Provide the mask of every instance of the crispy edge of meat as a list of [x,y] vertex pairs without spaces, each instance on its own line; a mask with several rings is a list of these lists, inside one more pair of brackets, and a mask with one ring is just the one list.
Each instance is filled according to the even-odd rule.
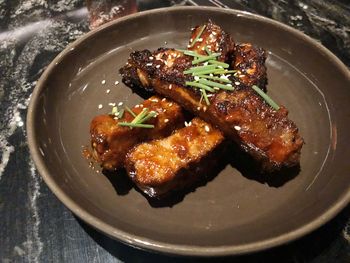
[[238,81],[244,85],[248,87],[255,85],[259,86],[262,90],[266,91],[267,79],[267,69],[265,63],[267,58],[266,51],[262,48],[254,46],[248,43],[237,44],[233,55],[234,58],[231,64],[232,68],[238,72],[234,76],[235,80],[233,81]]
[[[144,79],[142,85],[146,84],[153,88],[155,92],[169,98],[173,99],[186,109],[210,123],[214,124],[237,143],[247,152],[260,162],[264,170],[271,171],[285,167],[299,165],[300,153],[303,141],[299,134],[295,123],[288,119],[288,112],[282,105],[277,112],[269,106],[263,99],[250,88],[245,86],[236,88],[233,92],[219,91],[210,98],[210,105],[208,106],[203,102],[199,102],[200,93],[194,89],[184,86],[184,83],[189,76],[182,74],[183,70],[189,67],[188,56],[182,55],[178,56],[178,51],[172,50],[159,49],[153,53],[146,51],[138,51],[131,54],[128,64],[121,72],[125,81],[130,75],[124,73],[133,68],[137,68],[138,79]],[[177,67],[174,71],[162,61],[158,61],[157,64],[146,66],[149,61],[148,55],[163,57],[163,52],[167,52],[165,57],[169,56],[169,52],[175,52],[176,56],[175,61],[171,64]],[[184,60],[184,65],[179,63]]]
[[122,121],[129,122],[133,120],[133,116],[129,113],[125,111],[123,118],[120,120],[111,115],[99,115],[92,119],[90,126],[91,144],[93,151],[93,156],[96,161],[100,163],[103,168],[107,170],[114,170],[121,167],[124,163],[126,154],[134,145],[143,141],[161,138],[170,135],[174,129],[183,127],[184,122],[184,118],[181,107],[175,103],[167,99],[156,96],[155,95],[132,109],[137,115],[143,108],[147,108],[151,111],[155,111],[158,115],[154,118],[150,119],[147,123],[154,124],[155,128],[151,129],[135,128],[130,129],[129,127],[119,126],[117,122]]
[[224,140],[222,133],[204,121],[198,118],[194,118],[191,122],[191,125],[178,130],[168,137],[161,139],[139,144],[129,151],[126,160],[126,168],[129,176],[137,186],[141,190],[150,197],[160,197],[174,191],[188,187],[205,176],[199,172],[203,166],[202,160],[209,156]]

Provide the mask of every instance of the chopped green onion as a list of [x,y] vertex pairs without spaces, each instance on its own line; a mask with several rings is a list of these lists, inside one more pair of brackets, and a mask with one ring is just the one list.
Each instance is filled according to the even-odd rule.
[[[223,71],[223,70],[219,68],[219,69],[217,68],[213,68],[215,69],[201,70],[203,71],[193,72],[192,75],[194,76],[203,75],[212,73],[215,74],[224,74],[222,73]],[[221,73],[218,73],[219,72]]]
[[205,101],[207,105],[210,105],[210,102],[206,92],[204,89],[199,90],[201,91]]
[[127,106],[125,106],[125,109],[134,117],[136,117],[136,114]]
[[200,57],[198,58],[203,57],[207,57],[206,55],[202,55],[197,53],[198,52],[187,50],[178,50],[181,51],[186,55],[196,57]]
[[187,74],[196,72],[204,70],[213,69],[217,68],[216,67],[215,65],[206,65],[208,66],[203,66],[193,67],[183,72],[185,74]]
[[118,109],[115,105],[112,109],[111,115],[115,115],[118,114]]
[[131,123],[135,124],[136,123],[140,123],[139,121],[144,118],[147,114],[148,113],[148,109],[146,108],[144,108],[133,120]]
[[121,119],[123,117],[124,113],[124,109],[121,109],[119,112],[119,114],[117,116],[118,119]]
[[216,57],[220,56],[220,53],[214,53],[209,56],[201,57],[193,60],[192,63],[192,64],[196,64],[207,61],[207,60],[211,60],[216,58]]
[[135,123],[123,122],[119,122],[118,125],[123,126],[133,127],[146,128],[154,128],[154,125],[150,124]]
[[220,66],[224,68],[228,68],[229,66],[229,64],[222,62],[214,60],[211,60],[207,61],[211,64],[214,64]]
[[[199,82],[201,84],[207,85],[208,86],[215,87],[226,90],[234,90],[234,88],[229,84],[223,84],[216,82],[204,79],[200,79]],[[228,86],[229,85],[231,86]]]
[[151,112],[146,115],[148,116],[146,116],[139,121],[139,123],[143,123],[150,119],[151,118],[155,117],[156,115],[157,117],[157,113],[153,111],[151,111]]
[[196,82],[191,82],[187,81],[186,80],[185,85],[199,88],[206,90],[210,92],[214,92],[216,91],[212,88],[204,84],[203,84]]
[[219,69],[218,71],[213,74],[226,74],[235,73],[238,71],[236,70],[229,70]]
[[205,50],[209,56],[210,55],[213,53],[208,49],[208,46],[205,46]]
[[279,110],[280,107],[279,107],[277,103],[276,103],[265,93],[257,86],[255,85],[253,85],[252,88],[267,102],[270,106],[276,110]]
[[212,76],[206,75],[197,75],[198,77],[206,79],[210,79],[215,80],[226,83],[230,83],[228,84],[233,83],[230,80],[225,78]]
[[194,39],[190,46],[191,47],[193,47],[198,40],[202,34],[206,27],[206,25],[203,25],[200,30],[199,32]]

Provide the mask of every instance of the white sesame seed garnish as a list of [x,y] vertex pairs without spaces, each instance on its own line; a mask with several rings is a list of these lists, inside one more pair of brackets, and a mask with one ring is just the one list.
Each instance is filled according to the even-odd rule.
[[245,77],[245,75],[239,75],[240,78]]
[[160,68],[160,65],[156,65],[156,68]]
[[169,122],[169,119],[165,119],[164,121],[165,123]]
[[205,49],[205,47],[203,47],[200,49],[204,51]]
[[151,99],[150,101],[154,102],[158,102],[160,100],[156,99]]
[[100,103],[98,106],[98,109],[102,109],[103,107],[102,103],[101,105]]
[[234,126],[234,129],[238,130],[237,131],[241,130],[241,127],[239,126]]
[[203,38],[198,38],[197,42],[198,41],[199,42],[203,41]]
[[173,104],[174,103],[169,103],[169,107],[171,107]]
[[108,95],[110,93],[110,89],[107,89],[106,92]]
[[150,63],[147,63],[146,66],[152,66],[154,64]]
[[109,103],[108,105],[113,107],[116,106],[116,103]]
[[204,113],[205,111],[206,113],[207,108],[205,105],[203,108]]
[[210,72],[209,76],[213,77],[213,74],[211,73]]
[[[187,48],[190,48],[191,46],[192,45],[187,45]],[[191,40],[191,42],[192,42],[192,41]]]
[[151,56],[148,58],[151,60],[155,59]]
[[122,106],[123,104],[123,102],[119,102],[118,105],[118,106]]
[[194,80],[197,81],[199,81],[200,77],[199,79],[199,76],[194,76]]
[[231,87],[233,86],[230,84],[226,84],[226,86]]
[[172,84],[170,84],[169,87],[169,89],[172,89]]
[[136,107],[134,108],[139,108],[141,106],[138,104],[134,106]]
[[219,90],[221,89],[217,87],[213,87],[213,89],[218,90]]
[[205,131],[208,132],[210,131],[210,129],[206,124],[205,126]]
[[167,41],[164,41],[164,44],[167,45]]
[[185,120],[184,124],[187,128],[189,125]]
[[237,85],[240,85],[240,82],[237,81],[233,84]]
[[115,83],[113,84],[118,85],[119,83],[119,81],[115,81]]
[[218,34],[214,31],[210,34],[213,34],[214,36]]
[[208,64],[208,62],[203,63],[204,66],[207,66]]
[[215,95],[213,94],[208,94],[207,97],[211,97]]
[[164,98],[163,97],[162,102],[166,101],[166,98]]
[[199,105],[197,108],[198,111],[201,109]]
[[140,104],[140,107],[143,108],[145,106],[142,104]]
[[190,43],[194,42],[193,41],[192,37],[190,40]]
[[106,82],[106,80],[102,80],[101,83],[103,86]]

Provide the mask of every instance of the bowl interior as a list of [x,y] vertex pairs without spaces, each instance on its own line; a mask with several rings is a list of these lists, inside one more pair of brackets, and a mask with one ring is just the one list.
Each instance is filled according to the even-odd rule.
[[[192,250],[191,254],[206,253],[218,254],[215,248],[225,246],[227,254],[255,249],[243,246],[253,244],[258,249],[264,242],[280,237],[286,241],[293,238],[289,235],[304,227],[303,232],[309,231],[331,217],[334,213],[325,215],[333,205],[340,205],[349,191],[349,150],[346,146],[347,138],[345,131],[349,129],[349,109],[345,107],[350,100],[349,75],[334,58],[302,35],[268,20],[243,13],[201,8],[203,9],[171,9],[123,19],[99,30],[70,46],[60,57],[56,58],[37,88],[37,93],[32,104],[32,121],[29,125],[36,143],[30,145],[38,154],[35,158],[39,170],[48,184],[66,205],[88,222],[109,235],[140,246],[176,253],[181,248]],[[208,17],[232,35],[237,42],[250,42],[265,48],[270,53],[267,62],[269,83],[268,92],[275,101],[286,106],[290,112],[290,118],[296,122],[305,141],[301,157],[301,170],[297,176],[278,187],[262,183],[244,174],[229,164],[211,181],[185,196],[183,200],[171,206],[153,207],[140,193],[115,179],[111,180],[89,167],[89,163],[82,155],[82,147],[89,145],[89,123],[94,116],[110,112],[112,107],[107,104],[122,102],[131,107],[143,99],[122,83],[118,71],[125,63],[131,50],[165,47],[184,48],[190,35],[190,28],[205,21]]]

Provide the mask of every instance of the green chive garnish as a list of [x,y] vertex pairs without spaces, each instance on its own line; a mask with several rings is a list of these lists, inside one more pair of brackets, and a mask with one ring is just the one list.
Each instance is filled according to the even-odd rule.
[[219,54],[221,53],[214,53],[209,56],[201,57],[193,60],[192,63],[192,64],[196,64],[210,60],[212,60],[221,55]]
[[119,112],[119,114],[117,116],[118,119],[121,119],[123,117],[124,113],[124,109],[121,109]]
[[203,84],[196,82],[191,82],[187,81],[186,80],[185,85],[199,88],[203,89],[210,92],[214,92],[216,91],[212,88],[204,84]]
[[135,123],[123,122],[119,122],[118,125],[123,126],[133,127],[144,128],[154,128],[154,125],[150,124]]
[[153,111],[151,111],[151,112],[146,115],[148,116],[146,116],[139,121],[139,123],[143,123],[150,119],[151,118],[155,117],[156,115],[157,117],[157,113]]
[[203,66],[193,67],[183,72],[185,74],[193,73],[196,72],[205,70],[214,69],[217,67],[214,65],[206,65],[208,66]]
[[210,105],[210,102],[206,92],[204,89],[199,90],[201,91],[205,101],[207,105]]
[[[203,75],[212,73],[213,74],[220,74],[218,73],[217,72],[222,72],[222,69],[214,68],[215,69],[201,70],[203,71],[193,72],[192,75],[194,76]],[[221,74],[223,73],[219,73]]]
[[[231,86],[227,86],[227,85],[212,81],[204,79],[200,79],[199,82],[200,83],[208,86],[215,87],[226,90],[233,90],[235,89]],[[228,85],[230,85],[229,83]]]
[[209,60],[208,63],[213,64],[220,66],[224,68],[228,68],[229,66],[229,64],[222,62],[214,60]]
[[209,56],[210,55],[213,53],[208,49],[208,46],[205,46],[205,50]]
[[190,47],[193,47],[198,40],[202,34],[206,27],[206,25],[203,25],[200,30],[199,32],[191,44]]
[[220,77],[211,76],[207,75],[196,75],[201,78],[208,79],[217,80],[217,81],[231,84],[232,82],[228,79]]
[[125,109],[134,117],[136,117],[136,114],[127,106],[125,106]]
[[148,109],[146,108],[144,108],[134,119],[131,123],[135,124],[136,123],[140,123],[139,121],[144,118],[147,114],[148,113]]
[[265,93],[258,87],[258,86],[254,85],[252,87],[266,102],[273,108],[277,111],[280,108],[277,103],[276,103]]
[[213,74],[226,74],[235,73],[238,71],[234,70],[229,70],[219,69],[218,71]]

